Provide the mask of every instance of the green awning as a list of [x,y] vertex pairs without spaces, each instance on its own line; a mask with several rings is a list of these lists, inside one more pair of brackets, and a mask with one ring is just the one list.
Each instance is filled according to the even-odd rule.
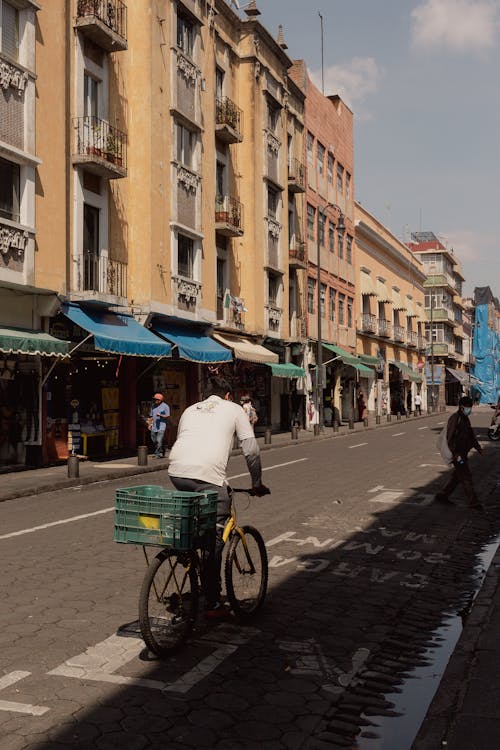
[[422,376],[414,371],[410,366],[405,363],[399,361],[389,360],[389,364],[393,365],[399,369],[403,375],[403,378],[407,377],[410,381],[415,382],[422,383]]
[[359,358],[362,363],[366,365],[379,366],[381,361],[378,357],[364,354],[358,354]]
[[323,343],[324,348],[334,353],[343,363],[356,369],[362,377],[373,379],[375,376],[374,370],[362,363],[360,358],[348,352],[340,347],[334,345]]
[[42,331],[35,331],[18,328],[2,328],[0,330],[0,352],[4,354],[20,354],[50,356],[63,357],[69,357],[68,350],[69,346],[68,342],[60,340]]
[[285,378],[293,378],[304,377],[305,373],[304,369],[291,363],[281,364],[270,363],[272,364],[267,365],[271,368],[273,376]]

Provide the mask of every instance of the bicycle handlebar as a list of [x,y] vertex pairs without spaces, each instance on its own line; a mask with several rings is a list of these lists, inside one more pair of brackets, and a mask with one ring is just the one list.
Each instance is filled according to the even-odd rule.
[[270,489],[266,486],[266,491],[261,494],[263,495],[258,495],[255,488],[237,488],[229,487],[229,491],[234,494],[239,493],[244,493],[256,497],[263,496],[271,493]]

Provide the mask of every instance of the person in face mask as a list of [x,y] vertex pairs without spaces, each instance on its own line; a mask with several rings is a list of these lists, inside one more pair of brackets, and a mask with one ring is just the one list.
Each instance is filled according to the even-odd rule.
[[473,486],[472,477],[467,457],[470,450],[474,448],[482,455],[482,449],[473,431],[469,418],[472,408],[472,399],[468,397],[462,397],[459,402],[458,409],[449,419],[447,425],[447,442],[452,455],[453,473],[434,499],[439,502],[450,503],[449,496],[457,486],[461,483],[470,508],[482,508]]

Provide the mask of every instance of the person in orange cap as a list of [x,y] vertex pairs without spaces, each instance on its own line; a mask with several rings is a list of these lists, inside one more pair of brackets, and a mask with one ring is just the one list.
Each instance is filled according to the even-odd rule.
[[151,426],[151,439],[155,447],[154,458],[163,458],[165,451],[164,442],[167,424],[170,414],[170,407],[165,403],[162,393],[154,393],[152,401],[152,405],[150,414]]

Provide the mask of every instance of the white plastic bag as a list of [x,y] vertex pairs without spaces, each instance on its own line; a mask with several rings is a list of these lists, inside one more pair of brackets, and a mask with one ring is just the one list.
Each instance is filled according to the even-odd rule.
[[448,445],[447,438],[447,425],[441,431],[438,436],[437,443],[437,447],[444,462],[448,464],[452,463],[453,456]]

